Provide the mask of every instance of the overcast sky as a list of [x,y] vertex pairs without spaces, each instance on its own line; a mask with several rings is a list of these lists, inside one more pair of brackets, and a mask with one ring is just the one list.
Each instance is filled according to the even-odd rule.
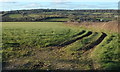
[[49,9],[47,8],[52,9],[73,9],[71,10],[76,9],[118,9],[118,4],[119,0],[0,0],[0,11],[5,11],[14,10],[29,9],[42,9],[40,8],[45,9]]

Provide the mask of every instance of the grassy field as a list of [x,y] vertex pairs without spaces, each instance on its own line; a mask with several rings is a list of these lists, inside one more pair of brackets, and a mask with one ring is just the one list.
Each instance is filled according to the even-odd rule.
[[10,14],[9,17],[12,18],[22,18],[24,16],[20,14]]
[[120,34],[115,33],[101,32],[97,32],[93,30],[86,29],[81,27],[71,26],[65,25],[64,23],[58,22],[3,22],[3,31],[2,35],[3,41],[3,62],[4,64],[3,69],[41,69],[55,70],[59,69],[66,70],[89,70],[94,69],[101,70],[105,69],[110,70],[115,70],[119,69],[120,65],[120,51],[118,45],[118,35]]

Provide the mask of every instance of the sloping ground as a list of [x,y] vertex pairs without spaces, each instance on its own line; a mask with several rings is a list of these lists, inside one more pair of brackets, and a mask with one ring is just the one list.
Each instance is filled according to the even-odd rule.
[[119,47],[120,47],[119,43],[119,39],[118,34],[114,34],[116,33],[112,34],[110,36],[110,34],[104,39],[102,43],[97,46],[91,54],[92,59],[93,59],[96,64],[95,66],[97,70],[99,67],[100,69],[113,70],[119,70],[120,66],[120,51]]
[[[118,39],[117,34],[114,33],[112,34],[104,32],[100,32],[89,30],[82,29],[76,32],[77,33],[72,32],[70,32],[74,34],[70,34],[70,38],[67,39],[67,36],[65,41],[64,39],[62,43],[61,41],[57,44],[59,45],[53,45],[41,48],[39,47],[26,47],[12,48],[14,49],[8,48],[9,51],[5,50],[3,54],[6,58],[8,55],[9,59],[5,62],[3,62],[4,66],[4,69],[26,69],[31,70],[29,69],[36,70],[57,70],[101,70],[106,69],[110,70],[119,69],[120,66],[118,65],[120,61],[119,62],[120,54],[118,46],[117,48],[118,43]],[[21,55],[15,56],[18,55],[17,54],[16,51],[20,53]],[[66,34],[71,31],[68,30],[68,32],[66,32]],[[60,36],[56,38],[58,39]],[[52,36],[51,34],[50,37]],[[61,36],[63,36],[62,34]],[[73,26],[72,27],[73,29]]]
[[[106,36],[105,33],[101,34],[97,33],[98,32],[94,32],[88,31],[89,32],[82,31],[77,34],[73,35],[73,37],[77,37],[72,39],[71,40],[64,43],[60,45],[58,45],[62,48],[56,47],[48,47],[45,49],[30,48],[30,49],[32,53],[33,54],[25,55],[24,57],[11,59],[8,63],[4,63],[4,69],[51,69],[55,70],[58,69],[67,70],[71,69],[76,70],[85,70],[94,69],[94,64],[91,58],[88,55],[91,53],[85,54],[84,53],[84,47],[87,48],[86,45],[86,44],[91,47],[90,48],[91,50],[94,46],[99,44],[100,44],[105,37]],[[97,44],[96,43],[96,41],[97,41],[100,40]],[[83,49],[78,51],[79,47],[81,49]],[[95,43],[95,45],[93,46],[90,45],[94,45],[92,44]],[[29,50],[28,51],[29,53]]]
[[[62,48],[61,47],[61,52],[65,52],[65,56],[64,53],[61,57],[63,56],[64,58],[60,61],[65,62],[72,63],[72,64],[77,70],[82,69],[80,70],[85,70],[94,69],[94,64],[92,60],[89,55],[91,53],[89,52],[86,54],[84,54],[84,52],[88,52],[83,49],[88,47],[86,47],[86,45],[90,45],[90,46],[94,43],[100,39],[101,39],[99,43],[98,41],[97,44],[100,44],[105,37],[102,36],[105,34],[101,35],[103,34],[92,33],[90,36],[86,37],[71,44]],[[90,49],[94,48],[95,44],[94,46],[90,48]]]
[[82,36],[75,39],[71,40],[59,45],[59,46],[63,47],[71,44],[77,41],[78,40],[79,40],[92,34],[92,32],[88,32],[88,33]]
[[[81,32],[77,34],[73,35],[73,37],[76,37],[78,34],[78,37],[74,39],[64,43],[62,44],[64,45],[60,46],[61,47],[59,50],[59,47],[50,47],[44,49],[30,48],[30,49],[32,53],[33,54],[30,54],[20,58],[16,58],[12,59],[7,63],[4,63],[5,67],[3,68],[8,69],[15,69],[19,68],[28,69],[51,69],[49,68],[54,69],[62,69],[64,70],[75,69],[79,70],[86,69],[91,69],[91,66],[90,66],[87,68],[87,66],[91,63],[88,63],[88,61],[84,60],[79,60],[79,55],[82,55],[79,52],[75,51],[72,50],[71,47],[68,47],[71,46],[75,49],[74,44],[77,45],[76,43],[89,38],[92,42],[92,38],[94,42],[94,38],[91,37],[94,37],[99,38],[99,36],[97,36],[97,33],[93,33],[89,31],[85,33],[84,32],[84,31]],[[70,48],[70,51],[67,51],[69,50]],[[81,66],[82,64],[83,66],[83,67]],[[79,36],[80,34],[80,38]],[[66,48],[67,50],[65,50]],[[84,57],[86,57],[85,55]],[[86,64],[87,62],[88,64]],[[77,53],[74,53],[75,52]]]
[[[120,35],[118,30],[120,30],[117,28],[120,28],[120,26],[118,22],[114,21],[110,22],[98,22],[100,23],[94,22],[95,23],[91,22],[75,23],[67,23],[67,25],[72,26],[80,26],[93,31],[96,30],[94,31],[102,32],[106,33],[97,40],[91,44],[85,47],[82,48],[86,50],[87,49],[88,49],[83,55],[82,57],[84,57],[81,59],[86,60],[88,59],[89,62],[91,62],[91,66],[94,67],[92,68],[97,70],[98,69],[102,70],[100,69],[109,70],[119,70],[120,66],[120,51],[119,47],[120,47],[119,41]],[[96,44],[98,45],[97,46],[93,45]],[[106,35],[107,33],[107,37]],[[102,42],[100,43],[98,42]],[[96,43],[98,43],[100,44],[98,44]]]
[[95,41],[89,45],[88,45],[82,49],[86,51],[91,49],[92,48],[93,48],[101,43],[107,35],[105,33],[101,33],[103,34]]
[[117,22],[119,21],[112,21],[108,22],[84,22],[78,23],[74,22],[68,23],[66,24],[74,25],[81,26],[85,27],[90,28],[101,30],[103,31],[104,30],[111,32],[118,32],[118,30],[120,27],[119,23]]

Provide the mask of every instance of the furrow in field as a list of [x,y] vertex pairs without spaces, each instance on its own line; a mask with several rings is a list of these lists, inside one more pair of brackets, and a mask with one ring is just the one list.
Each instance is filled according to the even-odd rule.
[[85,51],[89,50],[100,44],[104,39],[104,38],[108,35],[102,32],[102,34],[97,40],[93,42],[89,45],[83,48],[84,52]]
[[76,49],[77,51],[81,50],[88,45],[95,41],[100,37],[101,33],[93,32],[92,34],[87,37],[83,38],[82,40],[78,42],[79,46],[78,45]]
[[80,32],[75,35],[72,36],[75,37],[76,37],[86,32],[85,30],[84,30]]
[[83,30],[79,32],[73,35],[72,35],[70,39],[64,41],[58,45],[56,46],[62,47],[60,45],[64,44],[65,43],[75,39],[82,36],[83,35],[87,34],[88,31]]
[[81,60],[85,60],[89,61],[89,65],[92,67],[90,68],[94,70],[95,68],[95,63],[91,58],[90,56],[91,50],[92,52],[95,47],[95,46],[99,45],[106,37],[108,35],[102,32],[101,36],[99,37],[98,38],[98,39],[94,41],[85,47],[84,47],[81,49],[85,52],[82,54]]
[[70,41],[65,42],[65,43],[58,45],[61,47],[63,47],[71,44],[77,41],[78,40],[79,40],[92,34],[92,32],[90,30],[88,33],[82,36],[77,38]]

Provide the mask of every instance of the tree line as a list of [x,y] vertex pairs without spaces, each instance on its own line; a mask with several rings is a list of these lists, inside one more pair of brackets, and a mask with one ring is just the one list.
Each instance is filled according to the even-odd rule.
[[[4,11],[0,12],[0,13],[2,16],[2,21],[5,22],[20,22],[18,21],[23,22],[27,22],[31,21],[29,22],[40,21],[45,21],[46,19],[57,18],[68,18],[70,22],[71,21],[74,21],[72,22],[76,21],[80,21],[78,22],[83,21],[106,21],[117,20],[118,12],[118,10],[69,10],[53,9],[33,9],[29,10],[20,10],[8,11]],[[13,14],[20,14],[22,17],[17,18],[13,18],[8,15],[12,15]],[[33,14],[39,15],[35,17],[33,17],[28,15]]]

